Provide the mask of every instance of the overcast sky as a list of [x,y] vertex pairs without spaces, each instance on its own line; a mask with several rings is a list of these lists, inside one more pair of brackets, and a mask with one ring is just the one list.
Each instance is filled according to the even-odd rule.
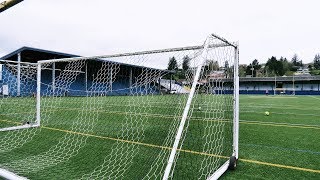
[[23,46],[27,46],[85,56],[113,54],[114,53],[156,49],[194,45],[201,45],[209,33],[215,33],[231,41],[240,41],[240,63],[248,63],[257,58],[260,63],[265,63],[270,56],[283,56],[289,59],[296,53],[304,62],[311,62],[316,53],[320,53],[320,30],[319,15],[320,0],[220,0],[195,0],[191,1],[185,0],[90,0],[25,0],[12,8],[0,13],[0,57],[5,55]]

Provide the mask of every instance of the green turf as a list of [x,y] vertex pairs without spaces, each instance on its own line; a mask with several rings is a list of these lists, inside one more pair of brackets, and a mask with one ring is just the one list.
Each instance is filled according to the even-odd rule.
[[[30,166],[30,171],[24,171],[19,174],[35,179],[76,179],[94,171],[100,165],[104,163],[105,157],[109,154],[114,155],[110,159],[122,165],[114,166],[119,172],[125,171],[126,177],[120,176],[119,179],[141,179],[162,150],[167,156],[170,151],[161,148],[116,141],[105,137],[122,139],[154,145],[161,146],[168,133],[180,119],[182,112],[181,106],[185,103],[186,97],[171,95],[173,96],[111,97],[99,97],[87,99],[82,97],[55,98],[43,97],[42,102],[42,128],[22,130],[19,134],[12,132],[0,132],[0,137],[14,139],[15,148],[5,151],[1,149],[10,145],[0,147],[0,166],[19,162],[28,163],[20,166]],[[270,163],[316,170],[320,171],[319,164],[320,148],[319,144],[320,130],[320,107],[317,99],[309,96],[240,96],[240,157],[237,170],[225,173],[221,179],[320,179],[320,173],[309,172],[254,163],[245,160],[252,160]],[[221,99],[210,99],[199,96],[194,105],[194,112],[192,118],[187,125],[188,131],[182,149],[202,152],[206,142],[210,141],[219,135],[205,136],[214,133],[205,131],[205,127],[210,126],[212,131],[229,133],[233,125],[223,117],[231,118],[230,107],[221,108]],[[20,123],[27,117],[33,118],[35,103],[34,99],[30,98],[24,99],[22,103],[19,98],[10,98],[1,104],[0,120],[7,120]],[[206,156],[187,152],[181,152],[175,171],[174,179],[195,179],[203,167]],[[111,152],[116,147],[127,151],[127,154],[121,152],[124,156],[120,158]],[[230,146],[230,135],[226,135],[226,138],[219,141],[225,145],[224,149]],[[44,155],[53,150],[59,153],[50,158]],[[60,131],[65,130],[96,136],[87,136]],[[0,121],[0,127],[10,126],[10,122]],[[37,162],[19,161],[28,158],[37,160]],[[214,158],[221,164],[227,159],[221,158]],[[153,173],[162,173],[164,167],[160,167]],[[230,150],[225,150],[222,155],[231,154]],[[264,111],[269,111],[271,116],[265,116]],[[220,121],[207,121],[213,119],[220,119]],[[201,105],[201,111],[197,107]],[[135,98],[135,103],[131,102]]]

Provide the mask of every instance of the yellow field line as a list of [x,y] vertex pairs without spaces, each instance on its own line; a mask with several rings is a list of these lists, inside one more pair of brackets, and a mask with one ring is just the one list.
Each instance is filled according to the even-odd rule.
[[15,122],[13,121],[0,119],[1,122],[5,122],[11,124],[21,125],[23,123]]
[[95,137],[95,138],[111,140],[123,142],[133,144],[141,145],[150,147],[166,149],[171,149],[168,147],[161,146],[150,144],[140,142],[132,141],[121,139],[109,137],[102,136],[90,134],[78,132],[70,131],[71,130],[66,130],[55,128],[48,127],[44,126],[41,126],[41,128],[51,130],[63,132],[68,133],[79,135],[91,137]]
[[[170,150],[173,148],[169,147],[157,145],[146,143],[139,142],[135,141],[131,141],[122,139],[109,137],[96,135],[84,133],[71,131],[70,130],[66,130],[55,128],[48,127],[44,126],[41,126],[41,128],[57,131],[68,133],[85,136],[98,138],[100,139],[104,139],[116,141],[123,142],[131,144],[143,145],[144,146],[150,147],[163,149]],[[191,153],[194,154],[210,156],[222,158],[228,158],[230,157],[218,155],[206,153],[204,152],[200,152],[189,150],[178,149],[178,151]]]
[[259,161],[246,159],[238,159],[241,161],[251,163],[262,165],[265,165],[274,167],[283,168],[296,170],[315,173],[320,173],[320,170],[317,170],[305,168],[298,167],[285,165],[279,164],[270,163],[266,162]]
[[[102,136],[85,133],[77,132],[55,128],[48,127],[44,126],[41,126],[41,128],[56,131],[67,133],[75,134],[90,137],[92,137],[100,139],[105,139],[109,140],[118,141],[126,143],[141,145],[143,146],[157,148],[169,150],[173,149],[170,147],[162,146],[151,144],[133,141],[109,137]],[[270,163],[247,159],[242,159],[242,158],[238,160],[240,161],[257,164],[261,165],[265,165],[275,167],[290,169],[308,172],[319,173],[320,173],[320,170],[309,169],[305,168],[298,167],[285,165]],[[210,156],[215,157],[228,159],[230,157],[213,154],[203,152],[199,152],[190,150],[178,149],[178,151],[183,152],[199,155]],[[5,122],[17,124],[22,124],[20,123],[19,123],[7,120],[0,120],[0,121]]]
[[[126,140],[115,138],[101,136],[84,133],[54,128],[49,127],[41,126],[41,128],[58,131],[62,132],[75,134],[102,139],[106,139],[111,140],[123,142],[133,144],[141,145],[149,147],[158,148],[162,149],[171,150],[172,148],[170,147],[162,146],[151,144],[133,141]],[[238,160],[241,161],[255,164],[264,165],[281,168],[290,169],[308,172],[316,173],[320,173],[320,170],[316,170],[312,169],[298,167],[271,163],[253,160],[247,159],[242,159],[242,158]],[[183,152],[199,155],[201,155],[215,157],[228,159],[230,157],[213,154],[202,152],[194,151],[190,150],[178,149],[178,151]]]

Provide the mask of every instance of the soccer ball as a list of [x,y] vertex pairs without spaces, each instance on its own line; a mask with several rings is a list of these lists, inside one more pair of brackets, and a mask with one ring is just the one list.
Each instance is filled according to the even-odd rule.
[[269,116],[270,114],[267,110],[265,113],[266,116]]
[[201,109],[201,107],[198,107],[199,112]]

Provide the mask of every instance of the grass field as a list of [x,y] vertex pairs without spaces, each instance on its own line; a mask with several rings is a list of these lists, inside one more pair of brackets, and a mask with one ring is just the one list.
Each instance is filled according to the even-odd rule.
[[[134,97],[140,99],[133,104],[128,99],[129,97],[106,97],[92,98],[88,101],[84,101],[84,98],[57,98],[53,104],[51,98],[44,98],[43,103],[42,124],[41,128],[28,129],[17,132],[0,132],[0,167],[4,166],[32,179],[67,179],[88,178],[91,172],[91,177],[99,177],[108,174],[121,179],[140,179],[145,176],[146,169],[153,165],[149,178],[162,177],[159,173],[163,172],[163,166],[166,162],[157,157],[160,153],[161,157],[167,156],[171,149],[164,142],[168,133],[176,127],[178,122],[175,118],[177,114],[182,115],[181,108],[186,101],[174,96],[168,96],[161,99],[155,97]],[[221,179],[320,179],[320,147],[319,143],[320,131],[320,96],[240,96],[240,157],[237,170],[226,172]],[[213,108],[220,104],[206,104],[206,101],[199,98],[196,103],[203,103],[201,111],[194,110],[194,114],[188,124],[190,136],[186,135],[184,145],[180,151],[180,160],[176,166],[175,179],[192,179],[201,176],[201,171],[207,168],[204,162],[220,164],[226,160],[230,150],[224,150],[221,157],[213,157],[214,153],[203,153],[204,140],[200,137],[211,132],[197,130],[206,129],[228,133],[231,128],[231,124],[223,115],[230,118],[232,114],[228,113],[230,109]],[[35,105],[35,99],[28,98],[23,100],[14,99],[2,101],[0,115],[0,127],[10,126],[15,123],[19,123],[26,117],[35,117],[32,109]],[[225,139],[215,140],[224,144],[223,150],[230,145],[230,136],[226,135]],[[219,137],[220,133],[213,133],[206,141],[211,141],[210,137]],[[265,116],[264,111],[269,111],[271,116]],[[213,118],[219,121],[207,121]],[[121,175],[125,171],[126,177]],[[211,107],[212,111],[207,112]]]

